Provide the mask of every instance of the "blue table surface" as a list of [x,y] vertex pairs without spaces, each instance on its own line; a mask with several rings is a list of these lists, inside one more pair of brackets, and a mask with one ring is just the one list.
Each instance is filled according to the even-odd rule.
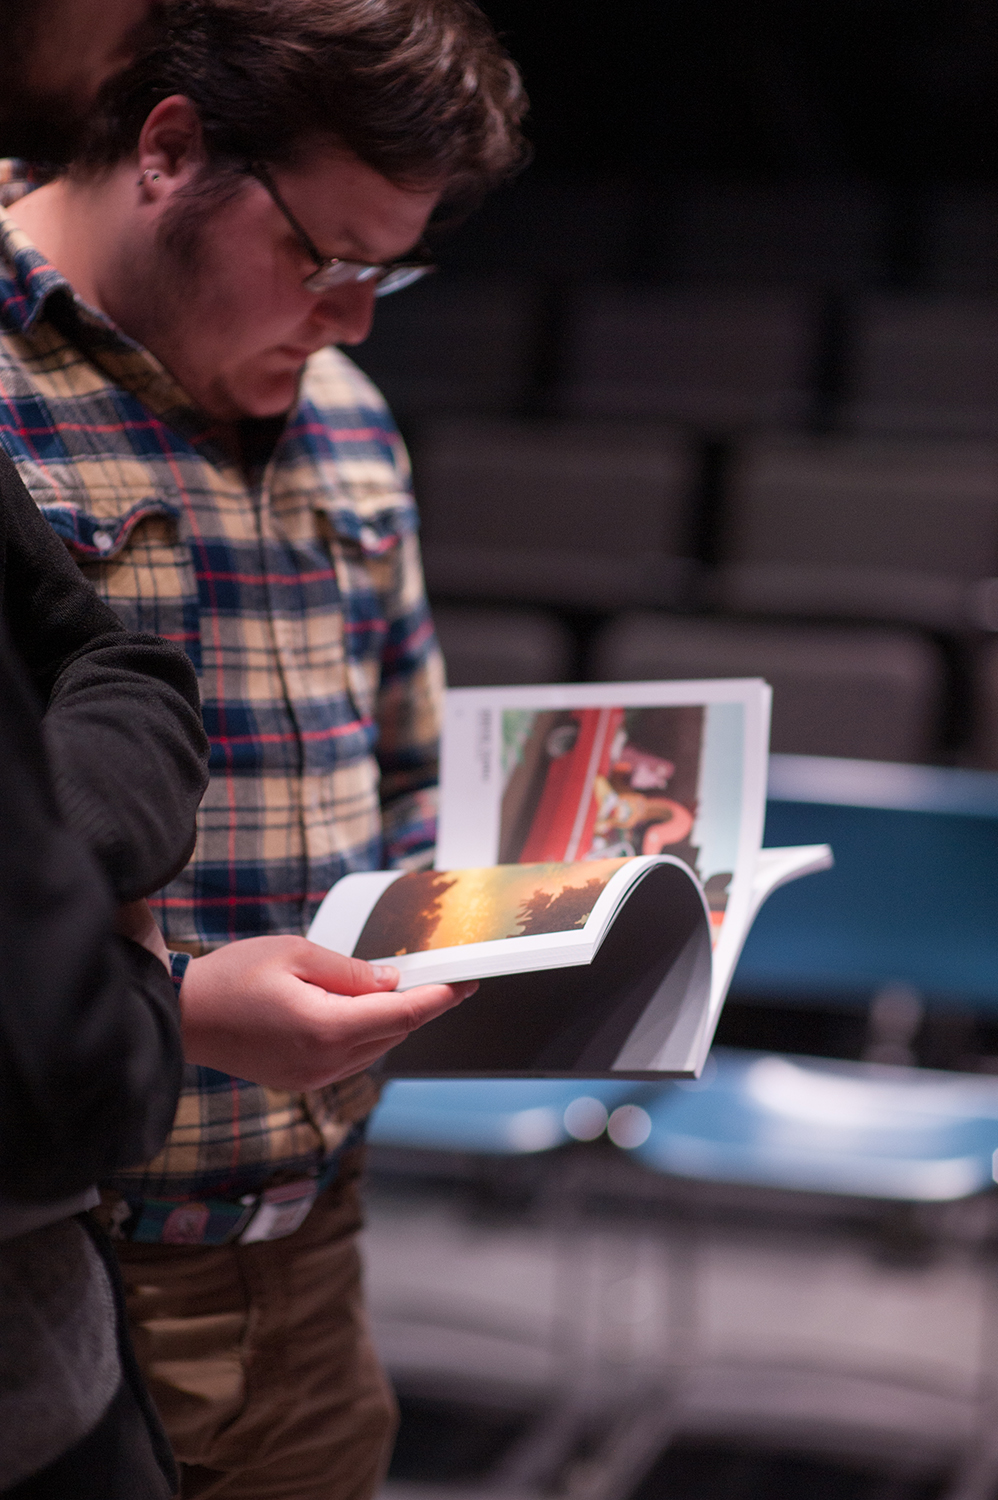
[[646,1106],[651,1128],[634,1153],[648,1166],[675,1175],[724,1182],[911,1201],[948,1201],[992,1187],[993,1156],[998,1146],[998,1081],[955,1074],[785,1057],[716,1048],[699,1082],[667,1086]]
[[855,996],[858,1001],[890,981],[909,984],[937,1003],[947,1002],[998,1013],[998,774],[805,757],[772,756],[764,843],[771,845],[829,842],[835,851],[835,869],[807,877],[775,893],[757,918],[736,972],[733,991],[802,1001]]
[[655,1086],[608,1080],[481,1080],[396,1080],[388,1085],[368,1129],[368,1140],[375,1145],[397,1145],[427,1149],[469,1151],[489,1155],[517,1155],[545,1151],[568,1142],[573,1137],[565,1118],[571,1106],[581,1101],[597,1109],[597,1122],[590,1135],[598,1135],[609,1114],[620,1104],[657,1095]]

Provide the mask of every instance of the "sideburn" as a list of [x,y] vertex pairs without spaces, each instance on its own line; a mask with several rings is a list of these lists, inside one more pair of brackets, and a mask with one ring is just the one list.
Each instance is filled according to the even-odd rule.
[[227,166],[223,168],[201,170],[188,187],[173,195],[162,217],[156,236],[157,249],[162,252],[162,264],[170,267],[176,276],[195,277],[201,269],[205,228],[215,214],[237,197],[247,187],[247,177],[241,169]]

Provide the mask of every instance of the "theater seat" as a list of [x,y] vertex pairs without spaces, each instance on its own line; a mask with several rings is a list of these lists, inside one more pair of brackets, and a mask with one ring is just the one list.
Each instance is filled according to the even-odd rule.
[[843,424],[855,431],[895,434],[998,437],[998,297],[945,297],[879,296],[866,299],[857,312],[852,396],[843,409]]
[[774,688],[772,743],[773,751],[906,762],[932,760],[936,747],[943,688],[943,661],[936,647],[916,634],[888,628],[774,624],[711,618],[679,618],[651,612],[634,612],[612,621],[594,643],[590,675],[597,681],[763,676]]
[[423,517],[424,560],[430,593],[477,600],[519,601],[608,611],[632,604],[673,604],[681,598],[693,571],[686,555],[695,464],[687,442],[668,429],[566,423],[440,421],[428,428],[414,453],[416,490]]
[[807,415],[812,401],[809,389],[813,337],[810,298],[796,292],[672,289],[619,285],[579,289],[568,323],[562,377],[554,398],[556,410],[567,416],[657,417],[687,422],[708,429],[797,421]]
[[998,193],[993,188],[950,185],[936,197],[928,216],[926,266],[927,279],[933,287],[945,292],[977,294],[998,293]]
[[448,684],[453,687],[488,686],[560,682],[571,677],[575,662],[575,644],[571,631],[554,615],[543,611],[476,607],[436,606],[434,618],[447,669]]
[[404,420],[441,412],[502,412],[519,407],[529,387],[533,357],[536,293],[529,279],[440,275],[428,277],[401,295],[379,301],[373,330],[363,345],[345,350],[382,391],[396,415]]
[[731,471],[718,584],[720,602],[734,610],[879,619],[956,630],[981,624],[993,586],[984,582],[998,572],[998,446],[984,443],[776,435],[745,442]]
[[736,182],[694,181],[672,186],[661,199],[658,274],[673,280],[724,282],[744,286],[774,285],[819,287],[867,285],[875,279],[884,233],[884,208],[873,192],[863,186],[811,179],[805,182],[770,184]]

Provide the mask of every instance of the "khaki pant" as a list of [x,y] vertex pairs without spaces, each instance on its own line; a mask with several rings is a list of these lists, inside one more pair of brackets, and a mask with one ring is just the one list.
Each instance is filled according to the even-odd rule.
[[369,1500],[382,1480],[397,1420],[396,1407],[371,1344],[363,1308],[359,1258],[355,1238],[360,1222],[356,1164],[345,1164],[339,1181],[321,1195],[300,1230],[282,1240],[208,1248],[122,1243],[119,1248],[133,1336],[142,1369],[180,1463],[183,1500]]

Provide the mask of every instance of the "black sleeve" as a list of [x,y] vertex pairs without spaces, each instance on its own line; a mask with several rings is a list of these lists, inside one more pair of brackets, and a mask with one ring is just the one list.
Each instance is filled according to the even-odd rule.
[[185,653],[154,636],[129,634],[84,578],[29,496],[8,456],[0,450],[0,503],[2,522],[0,561],[3,610],[12,645],[26,668],[45,712],[44,737],[54,789],[66,824],[96,856],[120,901],[131,901],[159,889],[184,867],[193,849],[195,810],[207,783],[207,744],[201,721],[196,675]]
[[175,990],[162,964],[140,946],[110,934],[116,898],[96,861],[62,823],[46,772],[41,736],[30,689],[5,640],[0,636],[0,1192],[32,1202],[66,1196],[110,1175],[115,1168],[148,1160],[161,1146],[171,1126],[180,1085],[182,1058]]

